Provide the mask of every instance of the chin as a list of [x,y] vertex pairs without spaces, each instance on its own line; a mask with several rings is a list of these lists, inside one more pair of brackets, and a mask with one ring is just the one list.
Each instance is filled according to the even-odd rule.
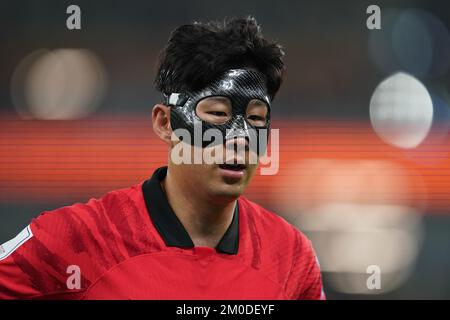
[[219,199],[220,198],[227,201],[231,201],[235,200],[240,196],[241,196],[244,190],[244,186],[240,185],[229,185],[223,184],[220,186],[215,186],[212,191],[212,194]]

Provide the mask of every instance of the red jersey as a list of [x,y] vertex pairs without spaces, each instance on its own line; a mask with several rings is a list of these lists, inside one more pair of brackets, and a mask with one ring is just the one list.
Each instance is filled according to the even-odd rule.
[[160,168],[153,174],[152,178],[129,188],[110,192],[99,199],[92,199],[84,204],[79,203],[43,213],[37,218],[15,238],[0,247],[0,299],[22,298],[73,299],[324,299],[320,270],[310,242],[304,235],[280,217],[268,211],[243,197],[239,197],[232,222],[216,248],[196,247],[169,204],[159,182],[166,176],[167,168]]

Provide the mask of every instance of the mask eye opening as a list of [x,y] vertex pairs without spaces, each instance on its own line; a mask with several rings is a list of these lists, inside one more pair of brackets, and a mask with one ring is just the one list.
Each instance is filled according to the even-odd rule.
[[254,127],[259,128],[263,128],[268,126],[270,118],[270,107],[267,102],[261,99],[255,98],[250,100],[246,108],[245,114],[245,118],[248,123]]
[[228,97],[217,95],[212,96],[207,96],[200,99],[195,106],[194,111],[199,120],[203,121],[212,125],[223,125],[232,120],[234,115],[231,101]]

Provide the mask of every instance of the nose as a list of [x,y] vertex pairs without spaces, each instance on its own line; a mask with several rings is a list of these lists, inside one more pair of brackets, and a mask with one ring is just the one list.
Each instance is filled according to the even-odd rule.
[[226,135],[225,139],[231,139],[237,137],[247,137],[249,128],[243,116],[243,115],[238,114],[235,118],[228,129],[226,133]]
[[226,140],[225,145],[226,149],[243,150],[248,151],[249,149],[249,144],[248,137],[234,137],[230,139],[228,139]]

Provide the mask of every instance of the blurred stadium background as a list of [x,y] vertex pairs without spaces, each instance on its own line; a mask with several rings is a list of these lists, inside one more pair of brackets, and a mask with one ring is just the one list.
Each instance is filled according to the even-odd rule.
[[[150,113],[153,105],[162,99],[152,86],[155,61],[171,30],[184,23],[252,14],[257,18],[267,36],[284,44],[288,69],[284,84],[274,103],[274,128],[280,128],[280,170],[276,176],[256,176],[246,195],[281,215],[304,231],[314,243],[323,271],[325,289],[329,299],[450,299],[450,293],[450,99],[450,35],[450,4],[445,1],[235,1],[26,1],[0,2],[0,243],[12,238],[40,212],[100,196],[110,190],[129,186],[145,179],[167,159],[166,147],[152,134]],[[66,7],[74,3],[81,7],[82,30],[70,31],[66,28]],[[371,3],[381,7],[381,30],[368,30],[366,9]],[[367,268],[372,264],[381,268],[381,290],[367,290]]]

